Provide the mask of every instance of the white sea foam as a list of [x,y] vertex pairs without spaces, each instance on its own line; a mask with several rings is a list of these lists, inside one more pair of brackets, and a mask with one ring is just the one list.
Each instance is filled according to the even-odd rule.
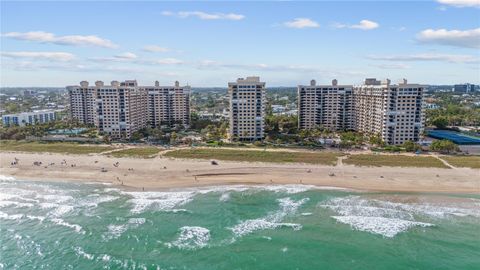
[[225,192],[227,193],[224,193],[220,196],[219,201],[224,202],[228,201],[230,198],[230,192]]
[[17,208],[20,208],[27,207],[27,208],[35,206],[31,203],[25,203],[13,201],[3,200],[5,201],[0,201],[0,208],[13,206]]
[[41,216],[25,215],[25,217],[31,220],[37,220],[41,222],[43,222],[44,221],[46,217],[42,216]]
[[127,222],[126,224],[115,225],[115,224],[108,225],[107,229],[108,229],[107,233],[103,234],[102,238],[106,240],[116,239],[118,238],[129,229],[136,228],[146,222],[146,218],[130,218]]
[[203,194],[214,192],[218,192],[222,193],[229,192],[262,191],[269,191],[277,193],[283,193],[292,194],[301,193],[313,189],[317,189],[318,187],[312,185],[292,184],[286,184],[284,185],[237,185],[215,186],[205,187],[192,189],[188,189],[189,191],[193,191],[198,193]]
[[43,200],[47,202],[51,202],[59,204],[61,203],[65,203],[69,201],[73,201],[73,197],[68,195],[52,194],[37,194],[36,198],[42,199]]
[[48,215],[55,217],[59,217],[63,216],[68,213],[73,211],[74,210],[74,206],[68,205],[57,205],[53,210],[48,213]]
[[260,219],[255,219],[247,220],[235,226],[231,229],[234,234],[239,237],[246,235],[258,230],[275,229],[275,228],[286,227],[292,228],[294,230],[299,230],[303,227],[299,224],[293,223],[285,223],[273,222],[269,221],[264,218]]
[[288,227],[294,230],[299,230],[303,227],[299,224],[293,223],[286,223],[282,222],[285,217],[295,214],[300,206],[307,202],[309,198],[305,198],[298,201],[294,201],[289,198],[283,198],[278,200],[280,208],[281,209],[262,218],[252,219],[246,220],[230,228],[236,237],[241,237],[248,234],[258,230],[273,229],[283,227]]
[[0,211],[0,219],[9,220],[18,220],[22,218],[23,218],[24,215],[22,214],[16,214],[10,215],[6,213]]
[[134,197],[128,201],[134,204],[134,206],[131,210],[132,213],[141,213],[148,209],[148,210],[165,211],[174,209],[175,207],[183,205],[191,201],[195,194],[193,192],[186,191],[182,192],[124,192],[125,194]]
[[407,219],[413,219],[415,215],[424,216],[432,218],[444,218],[450,216],[465,216],[480,217],[480,208],[476,207],[471,202],[466,202],[450,203],[447,205],[440,203],[422,202],[424,203],[405,203],[393,202],[376,199],[369,199],[358,196],[348,196],[330,200],[320,206],[333,210],[341,215],[374,216],[378,216]]
[[210,231],[206,228],[195,226],[185,226],[180,229],[180,234],[178,238],[174,241],[169,243],[166,243],[167,247],[171,248],[172,247],[176,247],[180,249],[185,249],[189,250],[201,248],[206,247],[210,238]]
[[0,181],[12,181],[17,180],[12,176],[10,176],[0,175]]
[[79,247],[75,247],[74,250],[77,255],[77,256],[82,257],[89,260],[93,260],[94,259],[94,255],[87,253],[82,249],[84,248]]
[[112,225],[108,225],[107,230],[108,228],[108,232],[102,236],[105,240],[115,239],[120,237],[126,230],[127,232],[128,226],[125,224],[120,225],[116,225],[110,224]]
[[118,192],[122,191],[118,188],[104,188],[103,191],[108,193],[109,192]]
[[146,220],[145,218],[131,218],[128,220],[128,224],[142,225],[143,224],[147,221]]
[[386,237],[393,237],[399,233],[403,232],[413,227],[419,226],[422,227],[427,227],[434,226],[433,224],[406,220],[394,218],[375,217],[357,216],[332,216],[333,218],[342,223],[350,225],[353,228],[360,231],[363,231],[382,235]]
[[285,185],[277,185],[259,186],[260,190],[261,189],[278,193],[282,193],[293,194],[300,193],[317,188],[316,186],[311,185],[291,184],[287,184]]
[[382,235],[386,237],[393,237],[397,234],[408,230],[415,226],[426,227],[434,226],[428,222],[420,222],[416,219],[437,219],[446,218],[454,216],[461,217],[469,216],[476,217],[480,217],[480,210],[469,202],[458,202],[446,204],[437,202],[423,202],[409,203],[393,202],[385,200],[367,198],[359,196],[349,196],[345,197],[335,198],[319,204],[320,207],[329,209],[339,214],[332,217],[338,221],[349,225],[354,229]]
[[102,203],[109,202],[119,199],[119,197],[117,196],[104,195],[96,194],[92,194],[88,196],[87,197],[87,198],[78,204],[81,206],[84,206],[92,208],[94,208],[98,207],[98,205]]
[[78,233],[83,234],[85,234],[85,232],[81,226],[76,224],[71,224],[67,222],[66,222],[62,219],[56,218],[51,219],[52,222],[58,225],[64,226],[70,228],[74,230]]
[[102,261],[107,262],[111,260],[111,256],[107,254],[104,254],[104,255],[100,257]]

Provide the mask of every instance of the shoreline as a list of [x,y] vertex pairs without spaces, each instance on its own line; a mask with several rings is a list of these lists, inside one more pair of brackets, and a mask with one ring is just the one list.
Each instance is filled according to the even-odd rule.
[[[98,154],[80,155],[43,153],[1,152],[0,165],[0,174],[18,179],[37,181],[90,183],[107,183],[127,189],[148,191],[181,188],[192,188],[214,186],[239,185],[277,185],[294,184],[313,185],[319,187],[339,188],[356,191],[389,192],[444,193],[469,194],[480,194],[480,170],[468,168],[443,169],[435,168],[389,167],[360,167],[342,164],[335,166],[304,164],[300,163],[271,163],[218,161],[219,165],[211,165],[210,160],[188,159],[176,159],[159,156],[149,159],[125,158],[115,158]],[[19,159],[18,165],[11,166],[10,162],[15,158]],[[43,165],[37,166],[32,164],[36,161],[41,161]],[[100,168],[105,168],[108,172],[102,172]],[[64,159],[68,164],[61,164]],[[113,165],[118,162],[118,166]]]

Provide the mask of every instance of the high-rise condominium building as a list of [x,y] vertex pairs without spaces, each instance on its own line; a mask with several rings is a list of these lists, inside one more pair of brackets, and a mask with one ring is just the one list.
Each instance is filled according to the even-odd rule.
[[311,80],[310,85],[298,85],[298,107],[299,119],[298,124],[300,129],[311,129],[317,127],[321,127],[333,130],[351,130],[354,128],[353,123],[353,104],[352,85],[338,85],[337,80],[333,80],[331,85],[316,85],[315,80]]
[[147,97],[147,92],[137,87],[137,81],[127,81],[120,83],[113,80],[110,86],[104,86],[102,82],[96,82],[97,89],[96,90],[96,113],[97,111],[96,125],[99,131],[109,135],[115,139],[130,138],[133,133],[141,129],[146,127],[148,118]]
[[165,125],[178,124],[188,125],[190,120],[190,86],[180,86],[177,81],[174,86],[160,86],[157,81],[154,86],[138,86],[135,80],[122,82],[112,81],[111,85],[104,85],[102,81],[97,81],[94,86],[89,86],[87,81],[80,82],[80,86],[71,86],[67,87],[70,95],[70,103],[71,117],[83,123],[95,125],[101,131],[109,135],[113,138],[129,138],[135,132],[149,125],[155,127],[165,124]]
[[401,144],[407,140],[418,141],[423,128],[423,114],[422,107],[424,86],[416,84],[408,84],[406,80],[398,84],[391,84],[389,79],[383,82],[371,78],[365,80],[364,85],[353,86],[345,85],[339,86],[334,79],[332,85],[318,86],[312,81],[310,86],[299,86],[299,128],[308,129],[318,126],[322,126],[334,130],[355,130],[367,134],[378,135],[386,144]]
[[181,124],[186,125],[190,125],[190,94],[191,90],[190,86],[180,86],[178,81],[176,81],[174,86],[160,86],[157,80],[154,87],[144,87],[148,92],[148,100],[149,122],[152,127],[158,127],[162,125]]
[[96,88],[93,86],[89,86],[89,83],[86,81],[82,81],[79,86],[68,86],[67,89],[69,93],[71,118],[76,120],[84,124],[90,125],[94,125],[96,118],[96,111],[95,107],[96,103],[95,101],[96,97]]
[[228,92],[230,103],[230,126],[229,135],[230,139],[248,141],[260,140],[264,138],[265,118],[265,111],[266,93],[265,82],[260,82],[260,77],[247,77],[246,79],[242,78],[237,79],[237,81],[228,83]]
[[405,78],[400,84],[393,84],[388,80],[381,82],[375,79],[366,79],[364,85],[353,86],[354,100],[355,130],[369,134],[377,134],[386,144],[401,144],[407,141],[418,141],[423,130],[424,120],[422,107],[423,99],[424,86],[417,84],[408,84]]

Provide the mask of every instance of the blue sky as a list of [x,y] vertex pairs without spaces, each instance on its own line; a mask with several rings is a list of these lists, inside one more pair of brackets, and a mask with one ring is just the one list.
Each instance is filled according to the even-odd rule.
[[77,2],[67,1],[1,2],[1,86],[58,86],[73,85],[81,81],[137,79],[142,85],[148,85],[157,80],[166,86],[176,80],[195,86],[223,86],[239,77],[258,75],[270,86],[293,86],[306,83],[313,78],[320,83],[328,83],[335,77],[340,83],[358,84],[366,77],[389,78],[395,81],[406,78],[411,82],[429,84],[480,83],[480,0],[439,0],[434,1],[344,1],[298,2],[175,2],[139,1]]

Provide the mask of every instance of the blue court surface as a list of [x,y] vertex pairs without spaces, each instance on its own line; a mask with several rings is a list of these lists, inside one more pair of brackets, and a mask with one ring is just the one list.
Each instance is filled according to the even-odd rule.
[[455,143],[455,144],[464,145],[475,145],[479,144],[480,146],[480,137],[476,137],[463,134],[458,132],[445,130],[430,130],[428,131],[427,132],[428,136],[437,139],[444,139],[449,140]]

